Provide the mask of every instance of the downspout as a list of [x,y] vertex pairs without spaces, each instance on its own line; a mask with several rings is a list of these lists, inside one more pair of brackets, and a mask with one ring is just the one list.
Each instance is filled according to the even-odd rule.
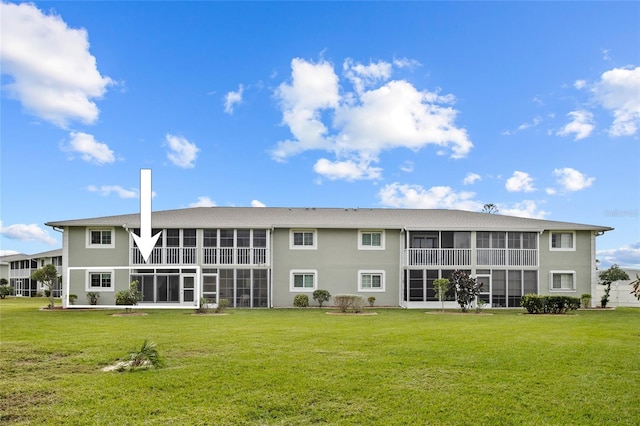
[[597,288],[598,278],[596,258],[596,237],[604,234],[604,231],[593,231],[591,237],[591,292],[592,296],[591,301],[591,307],[596,307],[597,302],[596,299]]
[[404,287],[405,266],[406,258],[407,236],[407,232],[406,227],[402,227],[400,235],[400,257],[399,280],[399,307],[407,308],[404,298],[404,294],[403,290],[405,286]]
[[269,304],[270,308],[273,308],[273,270],[274,264],[273,260],[274,256],[273,243],[273,235],[274,227],[272,226],[269,230],[269,271],[268,277],[269,293]]

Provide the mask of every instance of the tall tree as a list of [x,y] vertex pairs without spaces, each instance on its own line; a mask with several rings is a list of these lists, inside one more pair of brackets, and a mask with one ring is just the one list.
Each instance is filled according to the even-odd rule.
[[492,203],[486,203],[488,204],[484,204],[482,211],[484,213],[493,214],[497,214],[499,211],[498,206]]
[[617,264],[614,264],[608,269],[600,272],[599,276],[600,284],[605,286],[605,293],[601,299],[601,305],[603,308],[607,306],[609,299],[611,284],[616,281],[623,280],[629,280],[629,276],[625,271],[621,270]]
[[32,273],[31,278],[36,281],[43,283],[47,287],[49,291],[49,295],[50,303],[49,308],[52,309],[54,308],[54,292],[55,286],[58,280],[58,274],[57,270],[55,266],[51,264],[47,264],[42,268],[37,270]]

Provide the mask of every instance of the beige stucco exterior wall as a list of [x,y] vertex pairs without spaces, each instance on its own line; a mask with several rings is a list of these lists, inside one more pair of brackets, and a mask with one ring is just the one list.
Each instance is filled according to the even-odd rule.
[[[70,227],[65,230],[65,243],[67,243],[68,253],[65,249],[65,266],[86,268],[96,272],[102,271],[113,272],[114,285],[112,289],[99,292],[100,296],[98,304],[103,305],[115,305],[115,292],[127,289],[129,284],[129,274],[127,270],[110,270],[109,267],[120,266],[129,266],[129,235],[123,228],[111,228],[97,227],[88,229],[112,229],[114,238],[113,248],[87,248],[87,227]],[[77,304],[89,304],[86,298],[87,288],[87,269],[69,271],[69,294],[74,294],[78,296]]]
[[[398,306],[400,271],[400,230],[385,230],[385,250],[358,250],[359,232],[355,229],[317,229],[317,249],[290,249],[290,229],[275,229],[273,236],[272,303],[273,307],[292,306],[295,294],[308,294],[312,306],[317,305],[310,292],[290,291],[291,270],[317,270],[317,288],[327,290],[332,294],[358,294],[366,298],[374,295],[377,306]],[[385,271],[385,291],[358,291],[358,274],[360,270],[375,271]],[[331,301],[326,305],[332,305]]]
[[[550,250],[550,232],[545,230],[540,237],[539,258],[539,294],[546,294],[563,295],[577,297],[585,293],[591,293],[592,275],[592,270],[595,264],[592,258],[592,231],[575,231],[575,250],[562,251],[556,250]],[[550,287],[550,275],[551,271],[575,271],[575,291],[551,291]]]

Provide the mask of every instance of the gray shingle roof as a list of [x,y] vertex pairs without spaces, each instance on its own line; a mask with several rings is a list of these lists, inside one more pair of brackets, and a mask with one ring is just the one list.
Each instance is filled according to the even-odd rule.
[[[614,229],[609,227],[558,221],[544,220],[457,210],[430,209],[332,208],[290,208],[268,207],[264,208],[244,207],[197,207],[175,210],[157,211],[152,213],[152,227],[157,228],[355,228],[360,229],[365,228],[441,230],[502,230],[525,231],[562,230],[577,230],[608,231]],[[121,215],[83,219],[46,222],[46,225],[56,227],[83,226],[124,226],[128,228],[140,227],[140,214],[136,213]]]

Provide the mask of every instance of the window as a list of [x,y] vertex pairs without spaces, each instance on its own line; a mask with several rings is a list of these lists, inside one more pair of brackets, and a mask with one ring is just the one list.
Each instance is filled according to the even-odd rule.
[[477,248],[505,248],[505,232],[496,232],[478,231],[476,234],[476,244]]
[[575,232],[551,232],[550,243],[550,250],[558,250],[575,251]]
[[575,291],[575,271],[551,271],[550,276],[550,291]]
[[358,291],[368,292],[375,291],[385,291],[385,286],[384,271],[359,271]]
[[179,247],[180,245],[180,230],[178,229],[167,229],[165,233],[166,237],[166,246],[169,247]]
[[217,229],[205,229],[203,232],[203,246],[206,247],[217,247]]
[[183,232],[183,247],[196,247],[196,230],[194,229],[184,229]]
[[114,287],[113,276],[113,271],[87,271],[87,280],[86,291],[113,291]]
[[316,249],[316,231],[312,230],[291,230],[290,249]]
[[359,241],[358,249],[384,249],[384,231],[359,231]]
[[309,292],[313,291],[317,289],[317,271],[313,270],[297,270],[291,272],[290,290],[293,292]]
[[87,235],[86,248],[114,248],[113,227],[108,229],[87,229]]

